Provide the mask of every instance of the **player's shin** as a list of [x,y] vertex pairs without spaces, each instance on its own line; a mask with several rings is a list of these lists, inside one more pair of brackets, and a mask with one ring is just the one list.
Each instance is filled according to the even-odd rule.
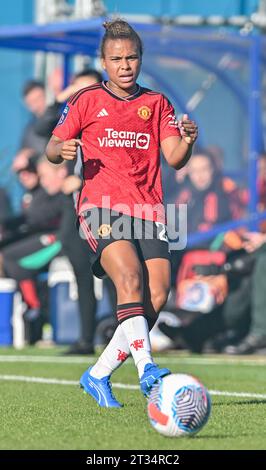
[[119,325],[115,331],[113,336],[109,343],[104,350],[96,363],[91,370],[91,375],[99,379],[108,375],[110,375],[126,360],[130,353],[130,348],[129,348],[127,339],[120,325]]
[[137,368],[139,377],[143,376],[145,365],[153,363],[151,355],[151,347],[149,335],[149,330],[147,321],[144,315],[143,305],[140,303],[132,303],[130,304],[119,305],[117,309],[118,320],[126,338],[134,361]]
[[[115,331],[113,336],[94,366],[92,367],[91,371],[91,375],[99,379],[108,375],[110,375],[118,368],[123,364],[130,354],[130,349],[128,341],[124,330],[120,324]],[[148,327],[150,331],[153,327],[157,319],[154,315],[153,317],[147,317]],[[149,354],[144,357],[148,357],[148,363],[152,362],[150,355],[150,342],[147,342],[149,350]],[[120,316],[122,313],[123,307],[118,312],[120,311]],[[130,342],[134,342],[137,338],[136,338]],[[144,366],[147,362],[145,359]],[[136,308],[140,308],[138,304]]]

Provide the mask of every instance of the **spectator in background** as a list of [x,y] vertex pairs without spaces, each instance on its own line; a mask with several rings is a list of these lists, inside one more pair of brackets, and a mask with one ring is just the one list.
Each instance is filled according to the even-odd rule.
[[[243,266],[242,270],[233,271],[227,274],[228,288],[228,294],[218,306],[217,304],[210,315],[197,315],[192,321],[177,328],[160,322],[159,328],[175,342],[177,346],[187,347],[194,352],[201,352],[206,341],[211,339],[211,349],[217,352],[225,352],[229,354],[251,354],[266,348],[265,281],[266,242],[265,235],[260,233],[244,234],[242,230],[242,236],[247,240],[240,246],[231,247],[232,251],[229,257],[229,265],[240,262],[239,266]],[[219,197],[223,197],[224,191],[231,216],[227,220],[240,218],[244,215],[248,201],[248,192],[244,189],[240,189],[232,179],[223,175],[223,156],[219,148],[208,147],[207,152],[195,149],[195,157],[198,153],[209,154],[214,164],[215,172],[223,191]],[[266,155],[262,154],[258,162],[258,176],[259,210],[266,210]],[[183,189],[187,198],[190,193],[186,190],[191,190],[190,186],[193,181],[193,177],[190,173],[190,166],[187,164],[185,180],[181,174],[182,185],[179,195],[183,196]],[[193,211],[188,211],[189,223],[197,225],[196,221],[192,215]],[[188,206],[192,205],[196,213],[196,205],[192,200]],[[261,230],[265,232],[265,222],[261,222]],[[251,254],[250,258],[244,251],[244,247]],[[193,156],[189,163],[193,164]]]
[[[2,243],[1,242],[5,236],[5,230],[6,232],[5,225],[5,220],[9,217],[11,216],[11,207],[10,203],[9,198],[4,188],[0,188],[0,244]],[[0,271],[1,273],[1,268]]]
[[[60,192],[64,180],[67,174],[67,170],[65,165],[51,169],[54,170],[48,173],[52,189],[48,192],[40,188],[33,199],[25,219],[35,231],[22,240],[17,241],[11,244],[2,250],[3,268],[5,275],[14,279],[18,282],[24,301],[28,308],[26,314],[26,318],[31,319],[37,318],[40,314],[40,302],[36,286],[36,275],[48,266],[50,261],[61,251],[61,243],[58,239],[57,233],[59,229],[62,216],[64,195]],[[38,173],[42,164],[38,164]]]
[[[216,225],[231,220],[232,216],[228,194],[223,190],[223,181],[220,172],[217,170],[214,159],[208,151],[203,149],[198,150],[191,158],[181,179],[181,187],[176,200],[177,211],[180,204],[185,204],[187,208],[187,231],[188,235],[200,232],[205,232],[212,229]],[[176,281],[176,276],[185,251],[173,251],[172,260],[172,284],[174,285]],[[212,241],[203,242],[196,248],[203,248],[208,249]],[[183,222],[180,218],[179,224]],[[172,221],[168,221],[169,226]]]
[[[213,340],[213,347],[228,354],[251,354],[266,347],[265,282],[266,270],[266,241],[265,234],[259,233],[246,233],[242,232],[243,242],[229,255],[229,265],[234,263],[233,259],[240,260],[240,265],[244,268],[228,273],[228,294],[219,305],[216,305],[211,315],[199,315],[190,323],[177,328],[164,324],[160,324],[159,328],[179,345],[184,344],[194,352],[201,352],[205,341],[218,334],[217,340]],[[213,198],[213,192],[218,188],[218,203],[222,205],[222,209],[216,223],[223,222],[240,216],[244,209],[245,204],[240,191],[231,179],[223,177],[221,171],[221,166],[215,163],[211,165],[212,154],[210,154],[210,165],[205,164],[208,152],[202,151],[193,156],[186,168],[190,182],[188,186],[181,190],[178,200],[184,202],[188,201],[188,231],[199,231],[212,228],[208,214],[209,212],[214,218],[215,210],[208,211],[208,194]],[[264,204],[266,173],[266,158],[262,157],[258,163],[258,186],[261,209],[265,209]],[[211,178],[210,166],[214,169],[212,173],[217,176]],[[212,204],[216,207],[215,200],[211,198]],[[249,318],[252,320],[248,331]],[[245,254],[246,250],[250,255]]]
[[263,153],[260,157],[258,161],[257,186],[259,197],[259,210],[262,211],[266,210],[266,153]]
[[9,217],[10,217],[11,209],[9,198],[4,188],[0,188],[0,226],[1,226],[5,219]]
[[232,214],[233,219],[238,219],[244,216],[246,211],[246,207],[248,202],[248,193],[246,188],[240,188],[234,180],[230,177],[224,174],[224,170],[225,158],[223,150],[220,146],[211,145],[205,149],[212,155],[216,170],[221,176],[222,180],[223,190],[227,193],[229,201],[230,206],[230,210]]
[[[257,180],[258,202],[258,211],[262,212],[266,210],[266,153],[264,152],[263,152],[258,160],[257,165]],[[266,222],[265,220],[261,220],[259,229],[261,233],[266,233]]]
[[25,187],[25,192],[22,199],[21,212],[19,215],[8,217],[3,221],[3,236],[0,245],[0,271],[3,276],[3,256],[8,256],[8,253],[12,253],[16,248],[18,240],[25,239],[26,246],[29,238],[29,247],[33,249],[32,240],[48,233],[53,232],[58,229],[59,223],[59,213],[60,205],[54,204],[54,201],[40,185],[36,165],[32,159],[29,159],[26,167],[22,168],[18,171],[18,176],[21,183]]
[[[206,232],[212,229],[215,225],[230,221],[232,218],[229,197],[223,186],[223,179],[220,170],[218,170],[213,157],[206,149],[197,149],[195,154],[191,158],[186,167],[187,171],[183,176],[182,186],[176,201],[177,209],[180,204],[186,204],[187,208],[187,231],[188,235],[200,232]],[[180,278],[179,274],[187,271],[184,268],[185,259],[183,254],[193,251],[196,265],[197,250],[205,249],[207,254],[210,248],[218,238],[214,237],[210,240],[198,243],[197,247],[193,246],[192,250],[177,251],[173,253],[174,259],[173,279],[172,282],[176,285],[177,293],[177,304],[179,311],[186,322],[188,318],[192,322],[191,326],[178,328],[160,324],[160,329],[173,339],[180,337],[180,333],[189,337],[191,349],[199,352],[205,339],[205,336],[199,338],[196,344],[195,337],[195,330],[194,325],[199,330],[202,320],[192,320],[201,312],[191,312],[180,306],[179,301],[184,295],[183,289],[187,280],[186,278]],[[215,290],[216,303],[223,304],[226,293],[226,278],[216,276],[218,278],[208,279],[211,290]],[[205,315],[204,330],[207,337],[212,319],[211,315]],[[193,334],[189,334],[192,330]],[[216,316],[215,323],[217,323]]]
[[[230,208],[230,212],[233,218],[236,219],[242,217],[245,213],[246,207],[248,202],[246,189],[239,188],[235,181],[231,177],[223,175],[223,169],[224,157],[222,149],[220,147],[210,146],[204,149],[196,148],[194,154],[196,155],[205,154],[210,157],[212,166],[214,170],[215,177],[220,179],[223,191],[227,194]],[[183,189],[187,190],[190,184],[189,171],[189,167],[184,167],[173,176],[173,171],[168,169],[164,164],[163,169],[164,170],[163,177],[163,183],[166,189],[165,202],[168,203],[173,203],[179,196]]]
[[41,201],[46,198],[46,193],[40,186],[35,163],[30,158],[25,167],[21,168],[17,173],[20,182],[25,190],[25,192],[22,198],[21,207],[21,214],[5,217],[2,222],[4,233],[0,245],[1,250],[5,246],[26,236],[36,231],[40,231],[43,227],[44,218],[40,216],[39,206],[44,203]]
[[266,350],[266,315],[265,311],[266,299],[266,234],[255,232],[248,232],[244,234],[244,241],[243,246],[248,253],[254,258],[254,266],[248,280],[248,284],[243,295],[238,298],[239,301],[234,303],[234,308],[228,308],[224,313],[225,321],[228,325],[233,324],[235,317],[242,317],[242,303],[245,296],[245,303],[249,302],[251,320],[250,327],[247,335],[236,345],[229,345],[225,348],[224,352],[228,354],[241,355],[252,354],[262,349]]
[[188,180],[179,194],[175,205],[183,204],[187,204],[188,218],[187,216],[188,225],[187,229],[189,234],[197,232],[201,232],[210,230],[216,224],[228,221],[232,218],[228,197],[224,189],[221,174],[217,171],[213,157],[208,151],[202,150],[193,155],[187,167],[187,172]]
[[35,130],[37,134],[46,138],[49,138],[60,117],[62,113],[62,105],[67,101],[70,96],[81,89],[92,85],[98,82],[102,81],[103,77],[102,77],[101,73],[94,69],[88,68],[76,74],[75,74],[70,84],[66,88],[62,90],[58,93],[54,102],[52,105],[48,106],[46,110],[38,120],[35,126]]
[[45,88],[42,82],[35,80],[30,80],[25,85],[23,89],[23,95],[25,106],[32,114],[32,118],[24,129],[20,148],[13,161],[13,168],[15,172],[26,166],[29,158],[33,158],[37,153],[37,158],[44,153],[45,148],[47,141],[47,136],[41,136],[37,133],[35,128],[37,120],[43,115],[46,109],[46,105]]
[[57,95],[56,100],[57,102],[62,103],[66,102],[71,95],[83,88],[91,86],[103,80],[102,74],[98,71],[94,69],[90,68],[86,68],[79,72],[74,75],[70,84],[70,85],[63,90]]
[[41,81],[35,80],[31,80],[26,83],[23,89],[23,95],[25,106],[32,114],[32,118],[24,130],[19,152],[16,155],[13,162],[13,168],[16,172],[21,168],[25,167],[30,158],[36,159],[44,153],[48,141],[51,133],[61,115],[62,106],[71,95],[80,89],[91,85],[102,80],[102,75],[96,69],[85,69],[74,76],[72,82],[69,86],[62,90],[57,94],[55,102],[49,106],[46,105],[45,87]]

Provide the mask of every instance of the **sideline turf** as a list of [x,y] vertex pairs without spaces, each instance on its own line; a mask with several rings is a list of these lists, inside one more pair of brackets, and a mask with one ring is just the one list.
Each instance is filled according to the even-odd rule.
[[[150,425],[146,413],[146,402],[138,390],[113,389],[118,399],[126,405],[122,410],[100,409],[91,398],[86,395],[75,385],[58,385],[0,381],[0,409],[1,415],[0,438],[0,449],[84,449],[88,450],[107,449],[162,449],[176,450],[181,449],[266,449],[266,399],[213,396],[212,415],[206,427],[195,438],[167,438],[158,434]],[[195,375],[210,389],[214,390],[257,393],[265,394],[266,368],[258,365],[224,364],[200,364],[202,357],[171,355],[171,358],[176,357],[176,364],[171,364],[170,368],[174,372],[183,372]],[[86,367],[86,364],[16,363],[0,362],[0,375],[20,375],[71,380],[77,381]],[[138,384],[135,367],[131,364],[122,367],[114,376],[113,381],[128,384]],[[36,354],[42,356],[57,357],[60,350],[40,351],[29,348],[20,354]],[[0,356],[11,354],[11,350],[0,350]],[[196,364],[187,364],[186,359],[190,359]],[[168,356],[164,359],[167,366]],[[16,350],[13,355],[19,355]]]

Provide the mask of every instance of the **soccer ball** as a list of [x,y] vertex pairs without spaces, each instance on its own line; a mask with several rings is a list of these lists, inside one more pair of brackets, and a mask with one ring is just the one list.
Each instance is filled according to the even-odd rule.
[[153,427],[160,433],[166,436],[174,437],[181,436],[191,436],[200,431],[207,422],[210,415],[211,407],[211,399],[208,390],[195,378],[189,375],[183,374],[170,374],[154,385],[151,391],[148,401],[148,416]]

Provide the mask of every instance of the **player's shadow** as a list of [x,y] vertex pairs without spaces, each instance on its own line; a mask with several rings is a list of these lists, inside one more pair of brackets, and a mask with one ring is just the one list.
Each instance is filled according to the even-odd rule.
[[83,171],[84,179],[87,180],[93,179],[100,171],[101,167],[104,167],[104,165],[100,159],[90,159],[84,163]]

